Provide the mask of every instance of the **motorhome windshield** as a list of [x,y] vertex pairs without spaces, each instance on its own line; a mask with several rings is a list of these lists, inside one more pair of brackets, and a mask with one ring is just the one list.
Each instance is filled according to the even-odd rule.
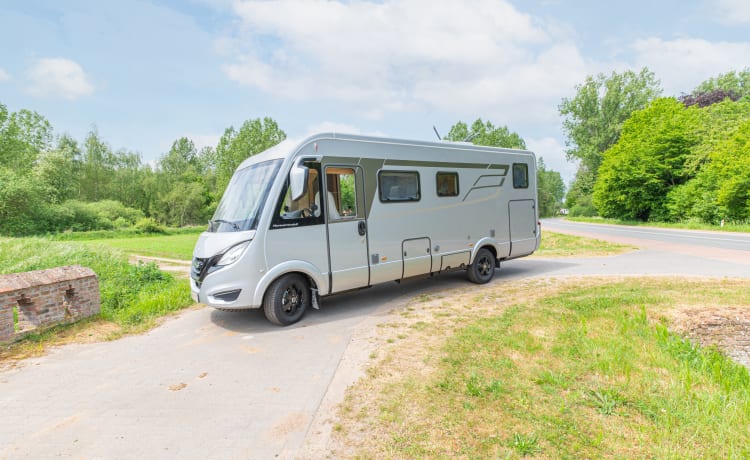
[[255,229],[273,181],[283,160],[279,159],[255,164],[235,172],[210,222],[208,232],[229,232]]

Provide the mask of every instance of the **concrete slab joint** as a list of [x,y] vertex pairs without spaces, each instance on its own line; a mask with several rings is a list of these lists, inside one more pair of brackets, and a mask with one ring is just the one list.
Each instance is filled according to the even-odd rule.
[[95,273],[89,268],[77,265],[5,275],[0,275],[0,343],[16,341],[33,331],[59,324],[72,323],[100,312],[100,296],[98,279]]

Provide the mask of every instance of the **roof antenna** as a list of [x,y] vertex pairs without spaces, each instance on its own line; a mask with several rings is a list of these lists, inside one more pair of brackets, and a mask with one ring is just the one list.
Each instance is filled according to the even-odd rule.
[[438,131],[435,125],[433,125],[433,129],[438,138],[439,141],[441,141],[443,140]]
[[474,132],[470,134],[462,141],[465,142],[471,142],[474,138],[478,136],[479,134],[478,132]]

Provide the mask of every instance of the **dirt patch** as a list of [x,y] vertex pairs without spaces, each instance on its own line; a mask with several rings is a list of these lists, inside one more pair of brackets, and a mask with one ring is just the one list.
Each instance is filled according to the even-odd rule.
[[703,346],[714,346],[718,349],[737,362],[750,369],[750,308],[739,306],[720,307],[708,306],[700,307],[690,306],[672,310],[669,314],[673,330],[677,333],[687,337]]
[[183,277],[185,278],[189,276],[191,267],[191,262],[182,260],[138,255],[134,255],[130,257],[130,263],[136,263],[141,262],[148,263],[155,262],[159,269],[173,274],[179,277]]

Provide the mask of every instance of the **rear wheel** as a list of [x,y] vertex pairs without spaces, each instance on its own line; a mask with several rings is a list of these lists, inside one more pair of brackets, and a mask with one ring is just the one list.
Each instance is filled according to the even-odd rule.
[[479,284],[484,284],[490,281],[494,277],[495,269],[495,258],[491,251],[485,248],[478,249],[478,251],[474,261],[469,267],[467,271],[468,279],[473,282]]
[[292,324],[300,320],[304,314],[311,301],[311,293],[306,278],[298,274],[289,274],[281,277],[272,283],[266,292],[263,304],[264,314],[269,321],[275,324],[284,326]]

